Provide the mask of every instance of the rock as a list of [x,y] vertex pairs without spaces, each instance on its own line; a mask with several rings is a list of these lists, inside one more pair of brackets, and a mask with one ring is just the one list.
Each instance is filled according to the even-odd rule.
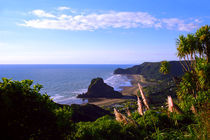
[[69,107],[71,107],[73,114],[72,112],[71,120],[74,122],[81,122],[81,121],[85,122],[90,121],[94,121],[99,118],[103,116],[108,115],[113,116],[113,114],[112,114],[108,111],[101,108],[97,106],[92,104],[88,104],[82,105],[73,104]]
[[81,94],[76,97],[81,98],[121,98],[122,96],[123,95],[119,92],[114,90],[114,88],[110,86],[105,83],[104,82],[102,78],[96,78],[92,80],[90,85],[89,86],[87,93]]

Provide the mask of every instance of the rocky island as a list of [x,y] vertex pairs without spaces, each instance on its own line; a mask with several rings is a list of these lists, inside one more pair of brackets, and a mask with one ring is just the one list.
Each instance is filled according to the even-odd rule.
[[96,79],[92,79],[91,84],[89,85],[87,93],[80,94],[76,97],[79,98],[121,98],[123,95],[119,92],[114,90],[114,88],[106,84],[102,78],[94,78]]

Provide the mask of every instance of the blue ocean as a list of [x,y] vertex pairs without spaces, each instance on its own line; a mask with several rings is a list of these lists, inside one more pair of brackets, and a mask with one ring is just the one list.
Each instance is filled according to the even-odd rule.
[[93,78],[100,77],[104,79],[105,83],[111,86],[116,90],[120,91],[123,86],[131,86],[130,80],[126,76],[120,75],[114,75],[113,72],[116,68],[127,68],[133,65],[82,65],[78,64],[78,65],[71,64],[67,65],[68,64],[62,65],[48,65],[0,65],[0,78],[7,77],[5,78],[10,78],[13,80],[20,80],[29,79],[34,81],[34,84],[38,83],[43,85],[43,90],[42,88],[41,93],[47,93],[55,102],[63,104],[70,104],[75,103],[79,104],[84,103],[89,101],[76,98],[77,95],[86,92],[88,87],[90,83]]

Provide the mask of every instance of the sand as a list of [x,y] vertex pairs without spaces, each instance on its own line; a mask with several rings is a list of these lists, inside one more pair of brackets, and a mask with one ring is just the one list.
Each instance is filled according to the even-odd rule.
[[[135,96],[138,90],[138,85],[136,84],[140,83],[142,86],[146,86],[152,83],[146,81],[144,77],[141,75],[126,75],[130,80],[131,78],[131,82],[132,86],[121,87],[124,89],[120,92],[124,95],[129,96]],[[102,107],[103,106],[109,106],[113,104],[125,102],[125,101],[129,99],[110,99],[104,98],[100,98],[98,99],[89,99],[89,103],[92,104],[97,105]]]

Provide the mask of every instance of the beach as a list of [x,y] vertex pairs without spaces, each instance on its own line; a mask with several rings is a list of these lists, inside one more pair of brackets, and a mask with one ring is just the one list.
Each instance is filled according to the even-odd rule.
[[[122,89],[121,93],[125,96],[135,96],[137,94],[138,88],[138,84],[139,82],[142,86],[146,86],[152,83],[146,81],[144,77],[141,75],[137,75],[133,74],[131,75],[126,75],[131,81],[132,86],[126,86],[122,87]],[[97,105],[101,107],[105,106],[109,106],[113,104],[125,102],[126,100],[130,100],[128,99],[121,98],[119,99],[111,99],[103,98],[99,98],[97,99],[90,99],[87,101],[91,104]]]

